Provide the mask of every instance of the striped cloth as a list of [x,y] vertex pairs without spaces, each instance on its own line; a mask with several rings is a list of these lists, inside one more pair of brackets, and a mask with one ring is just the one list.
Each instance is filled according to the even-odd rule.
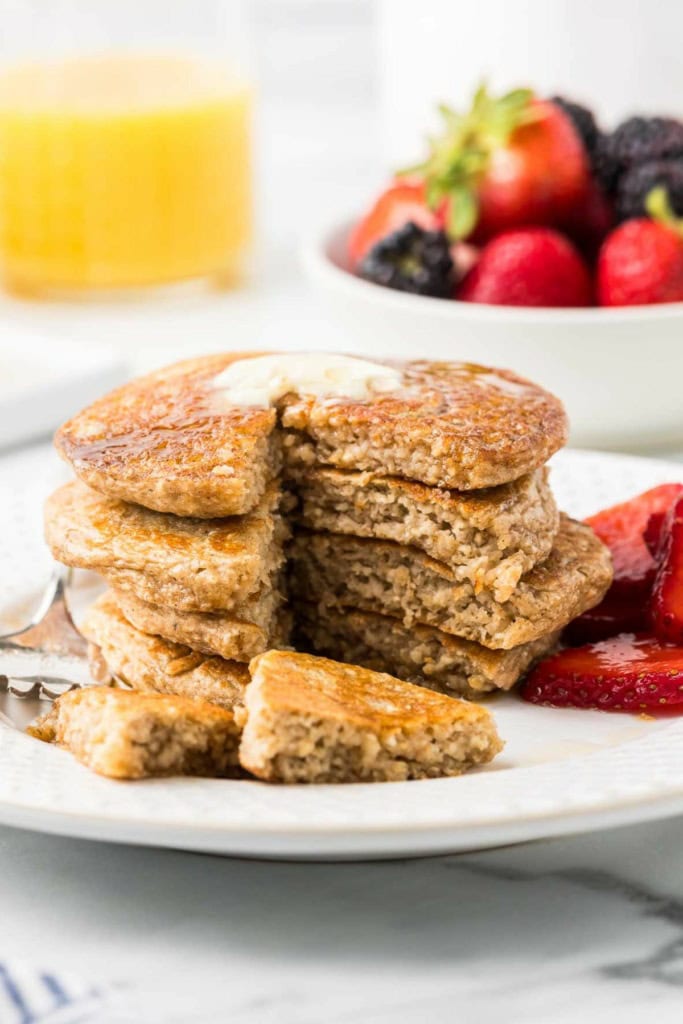
[[0,1024],[99,1024],[105,1020],[105,1010],[108,1000],[103,990],[97,988],[72,975],[37,969],[21,960],[0,961]]

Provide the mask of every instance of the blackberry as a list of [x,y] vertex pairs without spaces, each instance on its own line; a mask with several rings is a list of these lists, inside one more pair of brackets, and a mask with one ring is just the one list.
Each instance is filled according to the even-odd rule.
[[588,108],[559,96],[554,96],[550,100],[567,115],[581,139],[588,155],[592,162],[601,134],[593,114]]
[[654,187],[660,185],[666,188],[672,210],[678,216],[683,216],[683,158],[677,159],[651,161],[632,167],[623,174],[617,188],[615,207],[618,219],[622,221],[647,215],[645,204],[646,197]]
[[357,271],[360,276],[379,285],[414,294],[444,298],[452,296],[455,275],[448,237],[443,231],[426,231],[410,221],[398,230],[388,235],[373,246],[362,260]]
[[623,122],[605,141],[604,155],[606,162],[612,164],[611,179],[611,188],[618,187],[620,177],[633,166],[648,162],[683,157],[683,123],[673,118],[634,116]]

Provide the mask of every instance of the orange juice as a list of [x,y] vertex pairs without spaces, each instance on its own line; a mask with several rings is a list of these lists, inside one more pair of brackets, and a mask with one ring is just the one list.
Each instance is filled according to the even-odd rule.
[[103,56],[13,67],[0,73],[0,270],[8,287],[20,290],[107,288],[156,284],[204,276],[231,276],[237,269],[251,233],[250,90],[212,67],[178,56]]

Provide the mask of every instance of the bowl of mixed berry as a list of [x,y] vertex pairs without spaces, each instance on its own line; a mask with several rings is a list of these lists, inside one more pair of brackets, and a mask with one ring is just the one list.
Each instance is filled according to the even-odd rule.
[[440,129],[431,137],[421,160],[397,172],[361,215],[334,226],[306,248],[309,273],[336,303],[335,313],[347,327],[350,345],[367,350],[401,353],[418,348],[433,357],[477,359],[509,366],[539,378],[564,398],[574,425],[574,443],[614,447],[677,443],[683,448],[683,409],[678,378],[683,372],[683,121],[670,116],[633,116],[607,131],[587,107],[564,97],[540,98],[527,88],[494,97],[482,86],[465,112],[439,107]]

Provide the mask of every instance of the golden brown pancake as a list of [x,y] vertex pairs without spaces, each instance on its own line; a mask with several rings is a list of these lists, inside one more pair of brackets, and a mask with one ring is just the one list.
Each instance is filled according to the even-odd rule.
[[512,649],[564,628],[569,621],[600,602],[613,579],[610,553],[589,527],[564,516],[550,557],[523,577],[506,602],[497,602],[490,591],[477,591],[469,581],[459,581],[450,568],[414,548],[392,542],[332,534],[298,534],[291,544],[289,569],[293,597],[335,607],[374,611],[398,617],[408,628],[414,624],[428,625],[493,649]]
[[189,648],[142,632],[130,624],[122,614],[111,592],[107,592],[99,598],[89,610],[82,627],[83,633],[96,648],[94,652],[94,677],[102,682],[100,656],[110,673],[134,689],[140,691],[164,693],[204,700],[230,710],[243,703],[244,691],[249,682],[249,673],[245,664],[216,657],[210,657],[193,651]]
[[250,666],[253,680],[245,695],[246,720],[239,753],[242,766],[265,781],[319,783],[396,781],[458,775],[476,765],[488,763],[502,748],[493,719],[485,708],[441,695],[384,674],[306,654],[270,651],[254,659]]
[[82,763],[97,773],[111,778],[126,779],[173,775],[238,776],[240,772],[237,753],[240,731],[232,712],[208,703],[177,696],[153,693],[140,693],[98,686],[71,691],[57,699],[48,713],[27,730],[34,738],[56,743],[68,750]]
[[240,618],[268,628],[273,609],[271,592],[283,560],[282,546],[287,530],[277,511],[278,489],[270,484],[256,509],[244,516],[212,520],[185,518],[151,511],[126,502],[104,497],[77,481],[62,486],[48,499],[45,508],[45,530],[47,543],[56,559],[66,565],[96,571],[118,589],[125,590],[150,603],[182,611],[227,611],[240,606]]
[[84,482],[103,494],[176,515],[212,518],[246,512],[258,502],[268,482],[278,471],[281,453],[292,466],[326,465],[404,477],[429,485],[466,491],[509,482],[541,466],[567,439],[567,421],[561,403],[548,392],[506,370],[493,370],[471,364],[427,361],[386,362],[402,371],[402,385],[396,392],[378,393],[366,400],[285,395],[276,409],[229,406],[214,385],[216,376],[243,353],[210,356],[180,363],[132,382],[101,399],[67,422],[56,434],[57,449]]

